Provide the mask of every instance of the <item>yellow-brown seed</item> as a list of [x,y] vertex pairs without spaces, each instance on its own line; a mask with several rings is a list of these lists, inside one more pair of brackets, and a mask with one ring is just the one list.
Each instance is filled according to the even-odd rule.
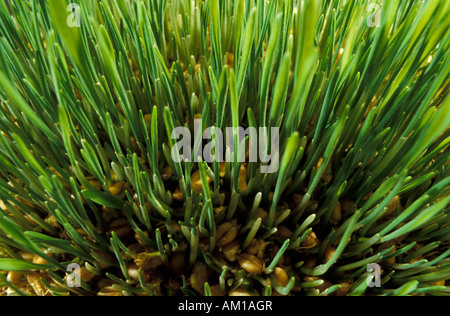
[[97,294],[97,296],[104,296],[109,297],[109,296],[113,297],[118,296],[123,296],[122,292],[119,290],[115,289],[111,286],[109,286],[102,288]]
[[121,194],[122,193],[125,186],[125,182],[117,182],[110,186],[109,188],[111,192],[114,196],[117,196]]
[[132,135],[130,138],[130,142],[135,152],[139,152],[139,150],[140,152],[139,147],[137,143],[136,140]]
[[186,258],[184,253],[178,252],[174,254],[173,253],[172,259],[171,257],[170,264],[171,268],[174,272],[178,274],[183,272],[186,264]]
[[347,282],[340,283],[341,287],[335,292],[335,296],[346,296],[352,285],[352,284],[348,282]]
[[258,252],[258,254],[256,256],[259,258],[263,258],[267,247],[273,243],[269,241],[265,242],[267,241],[260,241],[260,246]]
[[98,288],[102,289],[106,287],[111,286],[114,284],[114,281],[110,280],[112,279],[107,278],[104,278],[100,279],[97,283]]
[[234,61],[234,54],[229,52],[228,54],[227,52],[227,64],[231,67],[233,67]]
[[274,277],[278,284],[282,286],[282,287],[286,287],[289,281],[289,277],[285,270],[279,267],[276,267],[273,272],[274,273]]
[[260,248],[260,244],[259,240],[255,239],[252,239],[252,240],[246,249],[246,252],[250,254],[254,255],[258,254]]
[[292,200],[295,205],[299,205],[301,202],[303,198],[303,195],[295,193],[295,194],[292,195]]
[[362,200],[365,201],[369,200],[370,198],[373,194],[373,192],[369,192],[368,194],[364,196]]
[[[203,192],[203,184],[200,176],[200,172],[198,171],[196,171],[192,176],[191,178],[192,188],[198,192]],[[207,184],[208,186],[211,182],[211,177],[210,179],[208,175],[206,175]]]
[[237,260],[237,258],[240,248],[240,243],[238,240],[234,240],[223,248],[223,253],[225,257],[228,261],[233,262]]
[[266,225],[268,221],[268,212],[261,208],[258,208],[257,212],[256,213],[256,217],[255,219],[261,218],[261,220],[262,224]]
[[[274,258],[276,256],[280,249],[280,247],[276,245],[271,246],[273,247],[269,247],[269,256],[270,258]],[[284,254],[280,256],[278,260],[277,265],[279,267],[283,266],[285,261],[285,258]],[[262,258],[262,256],[257,256],[260,258]]]
[[215,297],[218,296],[226,296],[226,291],[222,290],[219,284],[217,284],[210,287],[211,295]]
[[43,265],[48,264],[48,261],[37,255],[34,255],[32,261],[33,263],[37,264],[41,264]]
[[37,296],[45,296],[46,292],[46,290],[40,279],[41,277],[41,275],[37,272],[31,272],[26,275],[27,280],[32,287]]
[[340,221],[342,218],[342,207],[340,202],[338,201],[335,206],[333,210],[330,218],[330,222],[334,225],[337,225]]
[[324,261],[325,263],[330,261],[335,253],[336,249],[334,247],[330,246],[326,248],[324,254]]
[[184,198],[182,193],[180,189],[177,187],[175,191],[172,195],[173,198],[178,201],[184,201]]
[[113,230],[119,238],[125,237],[130,234],[133,230],[131,226],[126,218],[122,218],[114,221],[111,223],[108,232],[110,234],[111,234]]
[[152,114],[150,113],[146,114],[144,116],[144,121],[147,122],[151,122]]
[[161,178],[164,182],[169,180],[172,176],[173,174],[172,170],[168,164],[166,167],[165,166],[161,172]]
[[29,262],[33,262],[32,261],[34,257],[34,255],[30,253],[26,252],[19,252],[19,254],[22,258],[24,260]]
[[36,222],[27,215],[24,215],[25,219],[34,226],[37,226]]
[[216,234],[217,246],[221,247],[225,246],[233,241],[236,237],[238,233],[238,230],[236,226],[231,222],[225,222],[218,227]]
[[55,228],[59,228],[60,226],[60,225],[57,219],[52,215],[48,215],[45,219],[44,221],[51,226]]
[[421,255],[417,257],[409,261],[411,262],[408,263],[412,263],[410,264],[417,262],[421,260],[422,260],[426,259]]
[[[106,147],[103,147],[102,149],[105,156],[108,161],[112,160],[111,159],[108,151],[106,148]],[[113,179],[113,180],[117,178],[115,173],[112,169],[111,172],[111,179]]]
[[[16,284],[15,287],[19,289],[20,291],[26,295],[31,296],[36,296],[36,294],[33,288],[27,280],[22,280]],[[0,286],[0,296],[7,296],[16,293],[16,291],[10,287],[4,287],[3,289],[4,293],[2,293],[2,289]]]
[[125,218],[119,218],[121,219],[114,220],[114,221],[110,223],[109,227],[112,228],[116,228],[124,225],[129,223],[127,219]]
[[315,256],[313,257],[309,257],[311,258],[306,259],[303,265],[303,267],[311,269],[316,266],[317,262],[317,260]]
[[293,233],[290,229],[282,225],[280,225],[276,228],[278,229],[277,231],[279,236],[284,239],[287,239],[291,237]]
[[312,231],[305,239],[301,244],[301,249],[308,249],[312,248],[316,246],[318,242],[318,239],[315,233]]
[[229,293],[229,296],[251,296],[249,292],[243,287],[238,287],[238,288],[234,290]]
[[238,258],[238,262],[241,267],[246,271],[252,274],[260,274],[263,270],[263,265],[258,257],[255,256],[247,253],[243,253],[245,254],[241,254]]
[[[135,236],[136,241],[142,246],[144,243],[144,242],[139,234],[135,233],[134,238]],[[147,238],[149,235],[147,231],[144,231],[143,233]]]
[[101,190],[101,185],[98,181],[94,180],[92,180],[88,182],[92,185],[99,191]]
[[319,291],[320,292],[322,292],[329,288],[333,285],[330,281],[326,280],[324,280],[324,282],[320,285],[316,287]]
[[208,280],[208,275],[207,268],[203,263],[199,262],[197,262],[193,267],[190,279],[191,281],[191,286],[199,293],[203,295],[204,293],[204,285]]
[[164,264],[159,253],[154,253],[142,252],[144,253],[139,253],[137,257],[134,261],[142,270],[147,271],[151,271],[151,270],[160,266]]
[[343,200],[341,203],[341,205],[342,211],[346,212],[352,209],[354,205],[354,202],[349,200]]
[[205,252],[208,251],[210,245],[210,241],[209,238],[202,238],[201,240],[200,238],[199,244],[200,246]]
[[320,167],[323,161],[323,158],[320,158],[318,161],[316,166],[316,170],[318,170]]
[[338,64],[344,52],[344,48],[340,48],[336,61],[336,64]]
[[446,281],[444,280],[439,280],[441,281],[436,281],[431,283],[432,286],[445,286]]
[[[132,262],[127,265],[127,271],[130,277],[137,282],[140,282],[139,277],[139,266]],[[150,279],[149,278],[148,274],[147,274],[142,271],[141,272],[144,282],[146,282]]]
[[214,211],[215,215],[225,215],[227,210],[227,207],[225,206],[221,206],[214,208]]
[[87,282],[91,281],[95,276],[95,274],[87,269],[84,265],[80,270],[80,277],[82,281]]
[[[393,247],[393,248],[388,254],[395,252],[397,248],[395,243],[394,241],[390,241],[386,243],[383,245],[383,249],[387,249]],[[385,260],[385,262],[390,264],[394,264],[396,263],[396,259],[395,257],[391,257],[391,258]]]
[[[115,258],[110,253],[103,251],[97,250],[93,250],[96,254],[98,256],[102,258],[106,261],[113,262],[115,262]],[[108,265],[101,262],[99,262],[100,267],[104,269],[108,268],[109,267]]]
[[172,228],[175,232],[179,232],[181,231],[181,227],[177,221],[173,220],[172,221],[171,219],[170,224]]
[[7,208],[2,200],[0,200],[0,209],[2,209],[4,211],[8,212]]
[[219,169],[219,175],[221,178],[225,177],[226,173],[226,165],[223,161],[221,164],[220,162]]
[[15,285],[19,283],[22,277],[22,273],[21,272],[13,271],[9,271],[7,275],[7,281]]

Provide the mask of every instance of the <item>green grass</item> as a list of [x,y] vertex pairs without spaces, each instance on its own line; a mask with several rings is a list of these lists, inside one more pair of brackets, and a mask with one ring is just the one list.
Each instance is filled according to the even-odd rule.
[[[176,295],[230,294],[243,291],[252,295],[448,295],[450,291],[450,194],[450,104],[448,79],[450,71],[450,2],[443,0],[414,1],[386,0],[381,6],[380,27],[371,27],[368,19],[376,15],[367,9],[373,1],[301,1],[297,9],[295,0],[161,0],[73,1],[80,4],[81,27],[68,27],[67,1],[15,0],[0,3],[0,288],[0,294],[33,295]],[[170,154],[175,141],[169,137],[175,127],[184,126],[192,130],[198,117],[205,127],[275,127],[280,129],[280,169],[274,174],[262,174],[260,162],[174,162]],[[83,269],[81,288],[70,288],[64,280],[70,263],[78,263]],[[238,233],[225,247],[217,246],[221,225],[230,221]],[[371,278],[367,266],[374,262],[382,267],[381,288],[369,288],[366,281]],[[251,269],[235,257],[251,252],[259,262]],[[194,149],[200,147],[200,139],[194,139]],[[235,258],[229,258],[233,246]]]

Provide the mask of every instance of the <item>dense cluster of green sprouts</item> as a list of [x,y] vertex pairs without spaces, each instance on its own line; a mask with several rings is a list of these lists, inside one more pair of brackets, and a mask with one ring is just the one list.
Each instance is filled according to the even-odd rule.
[[[446,0],[411,1],[301,0],[9,0],[0,2],[0,295],[423,295],[445,295],[450,293],[450,102],[449,89],[450,59],[450,2]],[[193,131],[195,119],[202,119],[202,130],[208,127],[279,127],[280,168],[274,173],[261,173],[262,162],[216,162],[173,161],[171,154],[173,128],[186,127]],[[72,270],[67,266],[76,263],[81,283],[74,287]],[[373,287],[374,274],[373,263],[380,267],[380,285]]]

